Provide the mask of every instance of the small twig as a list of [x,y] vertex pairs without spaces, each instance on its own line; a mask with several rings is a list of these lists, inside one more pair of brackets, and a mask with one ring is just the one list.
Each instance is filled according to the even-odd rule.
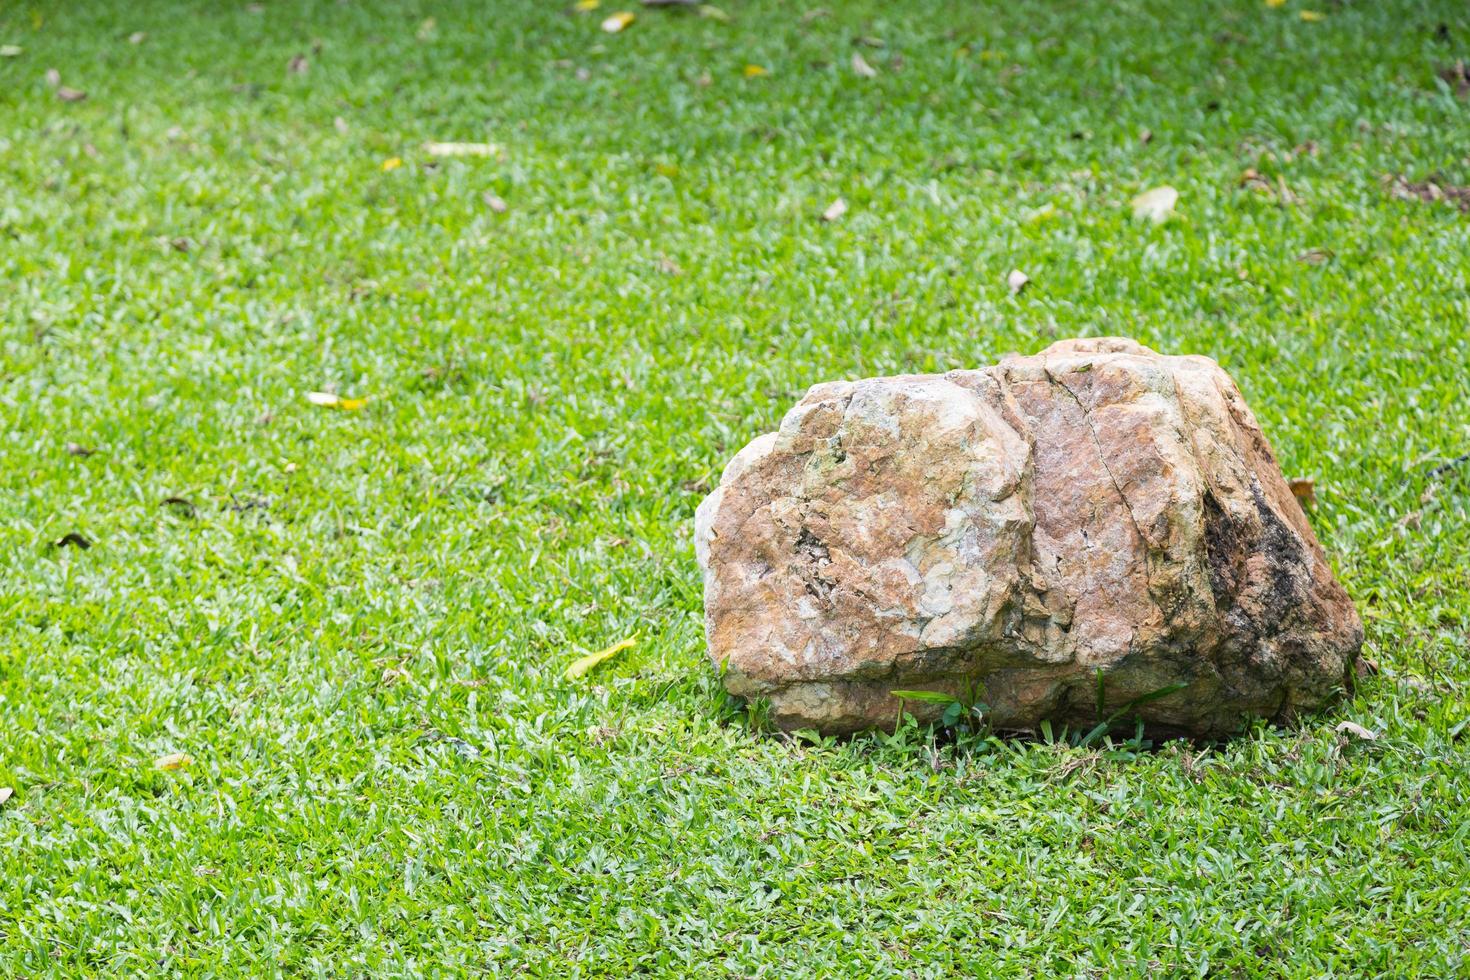
[[1470,453],[1466,453],[1447,462],[1434,467],[1428,473],[1428,479],[1434,479],[1447,472],[1470,461]]

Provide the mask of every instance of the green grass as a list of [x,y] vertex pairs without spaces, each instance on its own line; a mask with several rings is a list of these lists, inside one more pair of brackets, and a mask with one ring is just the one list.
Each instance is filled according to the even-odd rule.
[[[1470,13],[1459,1],[1319,3],[1320,23],[1254,2],[842,3],[804,23],[812,4],[721,0],[730,22],[645,8],[622,35],[550,4],[152,2],[0,5],[0,109],[0,780],[0,974],[758,976],[1464,975],[1470,968],[1465,879],[1470,873],[1470,466],[1429,473],[1470,448],[1470,219],[1450,204],[1400,199],[1384,176],[1470,184],[1470,108],[1435,71],[1470,53]],[[914,727],[844,742],[763,736],[721,692],[705,659],[691,514],[727,458],[819,379],[975,366],[1070,335],[1102,333],[1216,357],[1242,385],[1289,472],[1317,480],[1316,528],[1364,616],[1379,673],[1331,713],[1206,749],[944,738]],[[1180,189],[1179,217],[1158,228],[1129,219],[1128,199],[1164,182]],[[637,632],[640,642],[578,682],[563,678],[568,662]],[[425,140],[492,141],[499,157],[431,160]],[[311,405],[316,389],[369,398],[360,412]],[[884,41],[858,49],[879,75],[860,79],[848,65],[857,37]],[[1381,733],[1370,743],[1335,734],[1345,718]],[[156,772],[154,759],[186,751],[193,766]],[[89,98],[60,102],[45,69]],[[1018,298],[1005,285],[1013,266],[1035,280]],[[838,195],[850,211],[830,225],[817,216]],[[1253,167],[1270,189],[1239,185]]]

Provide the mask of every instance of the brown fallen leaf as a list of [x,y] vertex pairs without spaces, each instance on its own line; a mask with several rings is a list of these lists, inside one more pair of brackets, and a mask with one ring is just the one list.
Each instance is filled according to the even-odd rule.
[[1470,212],[1470,186],[1460,186],[1432,179],[1418,182],[1411,182],[1401,176],[1390,175],[1384,179],[1392,195],[1399,200],[1414,200],[1433,203],[1442,202],[1453,204],[1462,211]]
[[1141,145],[1147,145],[1153,140],[1154,134],[1150,129],[1145,128],[1140,131],[1138,135],[1138,140]]
[[1012,269],[1007,277],[1007,284],[1012,295],[1018,295],[1025,290],[1031,281],[1030,277],[1026,274],[1018,269]]
[[83,101],[87,98],[87,94],[83,91],[63,85],[57,88],[56,93],[59,100],[69,103],[74,103]]
[[1297,261],[1311,265],[1322,265],[1334,258],[1335,254],[1330,248],[1312,248],[1297,256]]
[[185,753],[171,753],[157,758],[153,764],[153,769],[161,771],[173,771],[186,768],[194,763],[191,756]]
[[66,452],[70,455],[82,457],[87,457],[97,453],[98,449],[84,446],[75,442],[67,442],[64,447]]
[[877,76],[877,72],[862,56],[860,52],[854,51],[851,56],[851,65],[852,69],[859,77],[871,79]]
[[309,62],[306,56],[302,54],[296,54],[289,60],[287,68],[289,74],[306,74],[309,70]]
[[1377,676],[1380,672],[1380,668],[1376,661],[1363,654],[1360,654],[1355,664],[1354,672],[1356,676],[1360,677]]
[[696,84],[703,88],[709,88],[713,83],[713,78],[711,74],[708,70],[703,70],[696,80]]
[[186,237],[175,237],[170,240],[169,245],[176,251],[183,253],[191,252],[192,244],[191,240]]
[[830,203],[820,216],[822,221],[830,223],[838,220],[847,212],[847,205],[844,199],[840,197]]
[[1458,97],[1465,98],[1470,95],[1470,71],[1464,59],[1459,59],[1452,65],[1439,68],[1436,73],[1439,78],[1445,82]]
[[69,532],[53,542],[53,547],[59,548],[68,547],[75,547],[82,550],[86,550],[92,547],[92,542],[80,532]]
[[802,13],[798,19],[800,24],[804,25],[809,24],[818,19],[827,17],[831,14],[826,8],[818,7]]
[[1314,481],[1308,478],[1297,478],[1288,481],[1288,487],[1295,498],[1304,506],[1316,504]]

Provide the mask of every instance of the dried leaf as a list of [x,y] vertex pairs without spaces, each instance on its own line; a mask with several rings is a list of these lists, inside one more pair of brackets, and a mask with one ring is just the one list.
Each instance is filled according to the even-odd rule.
[[853,71],[859,76],[863,78],[873,78],[877,76],[877,72],[862,56],[860,52],[854,51],[851,57],[851,66]]
[[1331,249],[1325,248],[1314,248],[1306,251],[1297,256],[1297,261],[1311,265],[1321,265],[1331,260],[1336,255]]
[[576,12],[589,12],[597,9],[600,5],[600,0],[577,0],[573,8]]
[[6,44],[0,46],[0,57],[17,57],[21,55],[24,49],[20,45]]
[[730,22],[730,15],[721,8],[711,4],[702,4],[698,9],[698,13],[702,17],[720,22]]
[[69,532],[53,542],[53,546],[58,548],[67,547],[76,547],[82,550],[86,550],[92,547],[92,542],[81,533],[73,531]]
[[361,410],[367,403],[366,397],[354,398],[345,398],[333,393],[312,391],[307,393],[307,398],[312,404],[322,407],[339,409],[345,411]]
[[384,172],[395,170],[402,166],[403,160],[398,157],[391,157],[384,160],[382,164],[382,169]]
[[635,21],[635,13],[623,11],[614,14],[604,20],[601,24],[601,30],[608,33],[620,33]]
[[752,78],[763,77],[769,75],[769,71],[765,67],[754,64],[746,64],[743,69],[743,75],[747,78]]
[[491,192],[486,192],[482,195],[482,199],[486,206],[494,213],[505,213],[508,209],[507,203],[497,195]]
[[73,103],[83,101],[87,98],[87,94],[83,91],[68,87],[63,85],[58,88],[56,93],[59,100],[69,103]]
[[1289,488],[1294,497],[1304,505],[1314,505],[1316,501],[1314,482],[1308,478],[1298,478],[1288,481]]
[[677,165],[665,162],[660,162],[655,164],[654,171],[660,175],[671,179],[679,175],[680,171]]
[[137,45],[141,44],[147,39],[147,32],[137,31],[129,35],[128,40],[130,44]]
[[443,157],[484,157],[493,156],[498,153],[498,148],[494,144],[471,142],[428,142],[423,145],[425,150],[430,156]]
[[840,197],[830,203],[828,207],[821,213],[821,220],[825,222],[835,222],[845,214],[847,210],[847,205],[844,199]]
[[1379,737],[1376,733],[1357,723],[1349,720],[1344,720],[1336,726],[1335,731],[1340,734],[1346,732],[1364,740],[1373,741]]
[[1305,22],[1319,22],[1325,19],[1325,14],[1316,11],[1308,10],[1302,10],[1299,14],[1300,19]]
[[94,448],[87,447],[75,442],[67,442],[65,445],[65,451],[70,455],[84,457],[92,455],[99,451]]
[[44,74],[45,81],[48,86],[54,88],[58,87],[61,83],[61,76],[58,70],[54,68],[47,68]]
[[0,805],[4,805],[13,795],[14,791],[11,787],[6,787],[0,786]]
[[1010,292],[1014,295],[1020,294],[1029,284],[1031,280],[1029,276],[1023,272],[1017,269],[1012,269],[1008,275],[1007,282]]
[[192,757],[185,753],[172,753],[160,757],[153,762],[153,769],[161,771],[175,771],[192,765],[193,761]]
[[1171,186],[1164,185],[1147,191],[1132,199],[1131,203],[1134,219],[1146,219],[1158,224],[1167,221],[1172,214],[1179,198],[1179,192]]
[[565,677],[569,680],[576,680],[584,676],[595,667],[626,649],[633,647],[637,640],[637,634],[595,653],[584,656],[574,661],[566,668]]
[[302,54],[297,54],[291,58],[288,64],[288,73],[295,74],[304,74],[308,72],[309,68],[309,62],[306,56]]
[[1272,8],[1278,8],[1285,5],[1286,0],[1265,0],[1266,6]]

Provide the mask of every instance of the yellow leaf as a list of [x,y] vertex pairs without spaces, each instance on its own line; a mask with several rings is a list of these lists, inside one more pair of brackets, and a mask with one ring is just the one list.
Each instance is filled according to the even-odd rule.
[[762,66],[753,64],[747,64],[743,70],[744,77],[753,78],[765,76],[769,74],[769,70]]
[[403,162],[401,158],[397,157],[391,157],[384,160],[382,164],[383,171],[391,171],[401,167]]
[[1286,0],[1265,0],[1266,6],[1272,8],[1279,8],[1285,4]]
[[182,769],[192,765],[193,761],[192,757],[184,753],[172,753],[159,757],[153,764],[154,769],[162,771],[170,771]]
[[1166,185],[1151,189],[1135,197],[1131,202],[1134,219],[1147,219],[1157,224],[1168,220],[1173,212],[1179,198],[1178,190]]
[[306,396],[309,402],[320,407],[331,408],[347,411],[354,411],[359,410],[365,406],[368,399],[364,397],[354,398],[345,398],[330,392],[314,392],[308,392]]
[[597,9],[600,5],[600,0],[578,0],[574,5],[574,9],[579,12],[589,12]]
[[654,169],[659,175],[670,178],[676,177],[679,173],[679,169],[676,165],[664,162],[656,163]]
[[730,22],[730,15],[720,8],[711,4],[705,3],[701,3],[697,9],[700,16],[719,22]]
[[1318,22],[1325,19],[1325,14],[1316,11],[1308,10],[1302,10],[1299,14],[1301,20],[1307,22]]
[[624,650],[633,647],[638,639],[636,634],[607,648],[580,658],[571,663],[566,669],[565,675],[568,680],[575,680],[584,676],[595,667]]
[[613,14],[601,23],[601,29],[608,33],[619,33],[635,21],[635,15],[631,12],[624,11]]

